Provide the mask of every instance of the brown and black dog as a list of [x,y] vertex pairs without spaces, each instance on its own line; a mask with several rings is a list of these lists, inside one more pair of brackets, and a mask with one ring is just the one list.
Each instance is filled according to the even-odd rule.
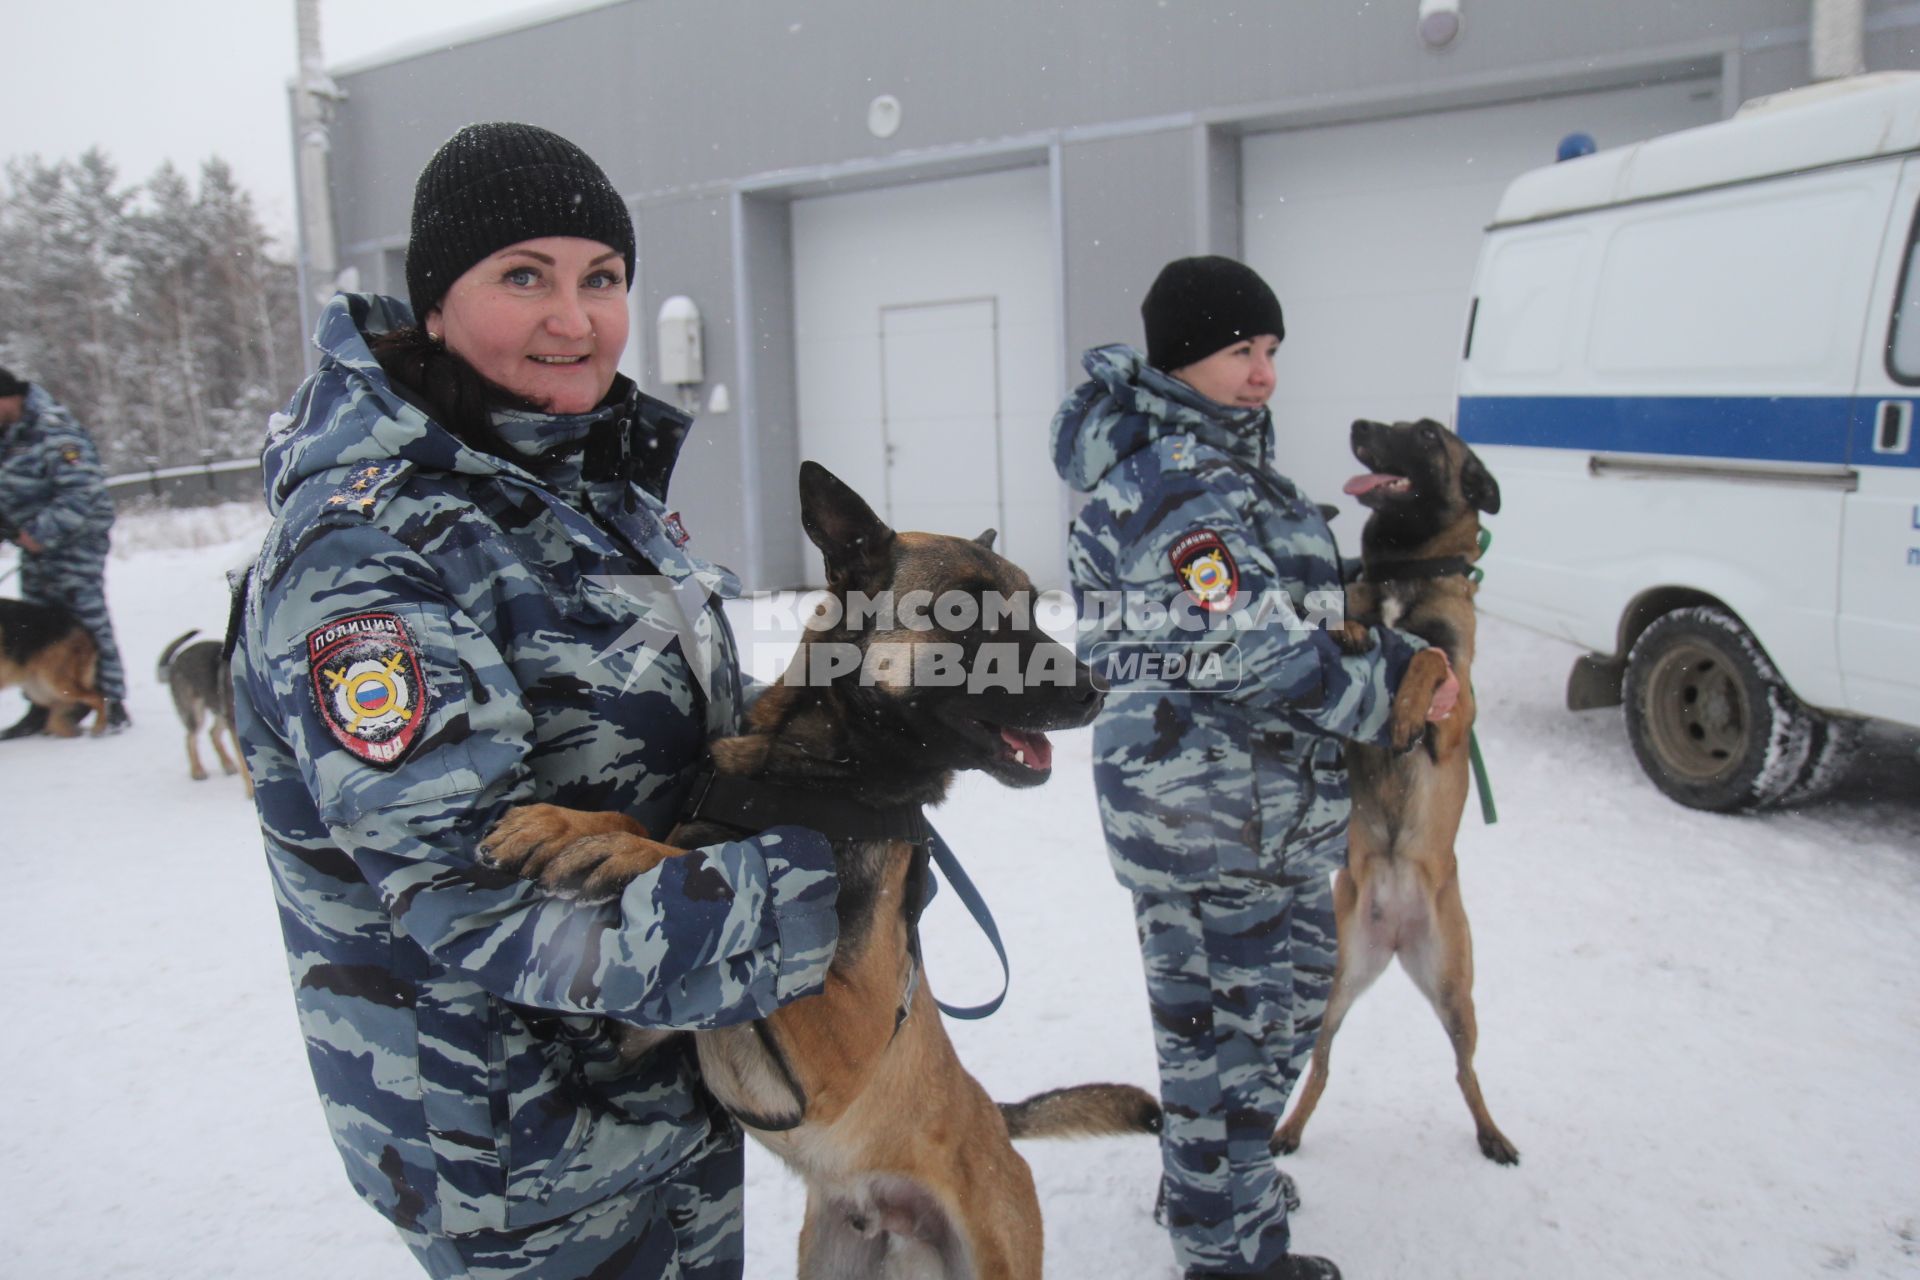
[[1454,844],[1470,785],[1470,735],[1476,711],[1470,680],[1475,641],[1474,584],[1467,572],[1480,553],[1480,513],[1496,513],[1501,503],[1497,483],[1458,436],[1432,420],[1389,425],[1361,420],[1352,424],[1351,452],[1370,471],[1345,489],[1372,510],[1362,536],[1363,578],[1347,588],[1348,641],[1366,644],[1363,623],[1379,622],[1414,634],[1446,654],[1461,686],[1453,714],[1429,726],[1423,715],[1445,671],[1429,649],[1418,655],[1395,699],[1394,751],[1351,743],[1347,749],[1353,796],[1348,862],[1335,878],[1338,960],[1329,1002],[1299,1103],[1272,1139],[1275,1152],[1293,1152],[1326,1084],[1331,1043],[1352,1005],[1395,955],[1438,1014],[1454,1046],[1458,1083],[1474,1119],[1481,1152],[1499,1164],[1516,1164],[1520,1153],[1493,1123],[1472,1065],[1477,1042],[1471,937],[1460,894]]
[[[785,677],[754,704],[745,735],[712,743],[716,789],[734,794],[732,818],[717,823],[706,797],[662,844],[625,816],[532,805],[510,811],[483,842],[489,861],[553,888],[591,898],[612,897],[633,877],[693,847],[739,836],[821,799],[860,826],[941,801],[957,771],[979,768],[1009,786],[1033,787],[1049,777],[1052,751],[1045,731],[1090,724],[1103,700],[1092,673],[1024,616],[990,613],[987,598],[1034,600],[1028,576],[991,550],[992,532],[973,540],[889,529],[859,496],[823,468],[807,462],[799,475],[803,525],[825,559],[833,608],[814,617]],[[802,1280],[926,1276],[988,1280],[1040,1280],[1043,1224],[1031,1173],[1009,1138],[1157,1131],[1158,1102],[1133,1086],[1083,1085],[999,1107],[959,1062],[918,962],[913,928],[927,873],[924,847],[910,837],[835,837],[840,934],[825,989],[750,1025],[696,1033],[704,1082],[753,1135],[799,1172],[809,1188],[797,1270]],[[1017,686],[922,678],[932,644],[974,665],[991,646],[1025,678]],[[930,602],[963,594],[979,606],[970,626],[954,630],[970,610],[920,609],[921,628],[910,622],[912,594]],[[909,603],[893,616],[848,607],[849,594]],[[632,1031],[626,1048],[636,1052],[668,1033]],[[841,654],[860,667],[823,679]]]
[[[185,731],[185,746],[191,778],[200,782],[208,777],[197,748],[198,735],[203,725],[225,775],[241,775],[246,796],[253,796],[251,780],[235,758],[239,755],[234,726],[234,703],[230,666],[217,639],[188,643],[199,631],[191,629],[168,644],[156,664],[156,678],[168,687]],[[221,740],[223,732],[228,742],[237,744],[232,757]]]
[[89,709],[96,715],[92,732],[97,736],[105,731],[108,717],[105,701],[95,683],[98,654],[95,639],[69,611],[55,606],[0,598],[0,689],[19,685],[30,702],[48,709],[47,731],[56,736],[73,737]]

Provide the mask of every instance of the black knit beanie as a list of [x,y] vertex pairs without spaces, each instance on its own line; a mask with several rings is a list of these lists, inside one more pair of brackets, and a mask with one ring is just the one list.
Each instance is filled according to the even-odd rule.
[[575,236],[600,242],[622,253],[630,288],[635,264],[635,236],[627,207],[598,165],[573,143],[545,129],[526,124],[497,122],[468,125],[444,143],[422,170],[416,183],[406,261],[407,288],[416,321],[422,324],[456,280],[480,260],[514,243],[543,236]]
[[1183,258],[1167,263],[1150,288],[1141,305],[1148,363],[1169,374],[1256,335],[1269,334],[1284,339],[1281,307],[1269,285],[1249,267],[1232,259],[1212,255]]
[[28,389],[28,383],[18,378],[10,371],[0,366],[0,398],[4,398],[25,395]]

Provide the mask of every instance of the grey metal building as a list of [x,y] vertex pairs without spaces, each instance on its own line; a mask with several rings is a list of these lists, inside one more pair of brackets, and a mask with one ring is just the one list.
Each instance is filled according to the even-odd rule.
[[[635,212],[639,252],[629,367],[650,391],[701,410],[672,494],[704,554],[736,567],[751,588],[803,583],[815,572],[797,524],[793,475],[802,456],[835,468],[899,525],[971,534],[990,524],[1042,583],[1061,580],[1067,498],[1048,461],[1047,428],[1058,399],[1079,381],[1078,352],[1103,341],[1140,341],[1137,301],[1162,262],[1195,251],[1242,256],[1274,283],[1288,317],[1275,405],[1283,469],[1325,499],[1349,472],[1344,427],[1352,417],[1448,416],[1478,237],[1508,179],[1553,159],[1560,139],[1579,130],[1606,147],[1723,118],[1748,98],[1808,83],[1836,19],[1850,60],[1870,71],[1920,67],[1920,4],[1856,0],[1058,0],[623,0],[570,6],[534,21],[331,71],[341,91],[331,126],[331,208],[340,262],[366,287],[405,295],[401,268],[413,177],[441,140],[474,119],[531,120],[574,139],[604,166]],[[705,367],[699,385],[664,385],[654,317],[671,296],[691,298],[702,316]],[[1443,44],[1422,39],[1421,14],[1457,9],[1459,32]]]

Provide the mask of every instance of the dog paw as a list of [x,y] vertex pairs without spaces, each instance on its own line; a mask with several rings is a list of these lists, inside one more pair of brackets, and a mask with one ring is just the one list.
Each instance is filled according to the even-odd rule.
[[1302,1135],[1299,1129],[1289,1124],[1283,1126],[1275,1131],[1269,1144],[1271,1154],[1278,1155],[1292,1154],[1298,1150]]
[[616,898],[628,882],[682,851],[649,839],[644,825],[622,814],[586,812],[538,803],[511,809],[481,842],[479,853],[483,863],[536,882],[554,892],[590,903]]
[[1496,1129],[1487,1129],[1478,1133],[1478,1144],[1482,1152],[1488,1159],[1503,1165],[1518,1165],[1520,1156],[1517,1148]]
[[582,838],[567,845],[544,865],[537,882],[549,890],[590,904],[617,898],[632,880],[654,869],[664,860],[683,851],[646,839],[621,832]]
[[1426,714],[1435,692],[1445,680],[1450,670],[1444,651],[1430,647],[1415,654],[1394,699],[1391,720],[1391,746],[1396,755],[1410,751],[1424,739],[1427,725]]
[[1370,629],[1366,626],[1349,618],[1331,633],[1343,652],[1354,656],[1367,651],[1374,645]]

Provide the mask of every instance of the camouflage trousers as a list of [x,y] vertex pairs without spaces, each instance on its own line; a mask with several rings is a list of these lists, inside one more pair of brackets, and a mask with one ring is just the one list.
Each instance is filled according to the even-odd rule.
[[561,1220],[521,1230],[438,1236],[401,1228],[402,1237],[434,1280],[739,1280],[743,1273],[743,1204],[744,1150],[737,1130],[690,1159],[669,1178],[620,1195]]
[[21,597],[30,602],[62,606],[74,614],[93,636],[99,651],[96,685],[108,700],[125,700],[126,680],[105,599],[104,575],[109,543],[105,531],[95,535],[71,540],[54,550],[21,555]]
[[1165,1121],[1161,1139],[1167,1222],[1181,1267],[1227,1273],[1259,1272],[1287,1253],[1290,1239],[1284,1199],[1268,1140],[1312,1051],[1329,994],[1337,953],[1331,879],[1322,874],[1293,886],[1235,878],[1195,894],[1134,896],[1158,1056]]

